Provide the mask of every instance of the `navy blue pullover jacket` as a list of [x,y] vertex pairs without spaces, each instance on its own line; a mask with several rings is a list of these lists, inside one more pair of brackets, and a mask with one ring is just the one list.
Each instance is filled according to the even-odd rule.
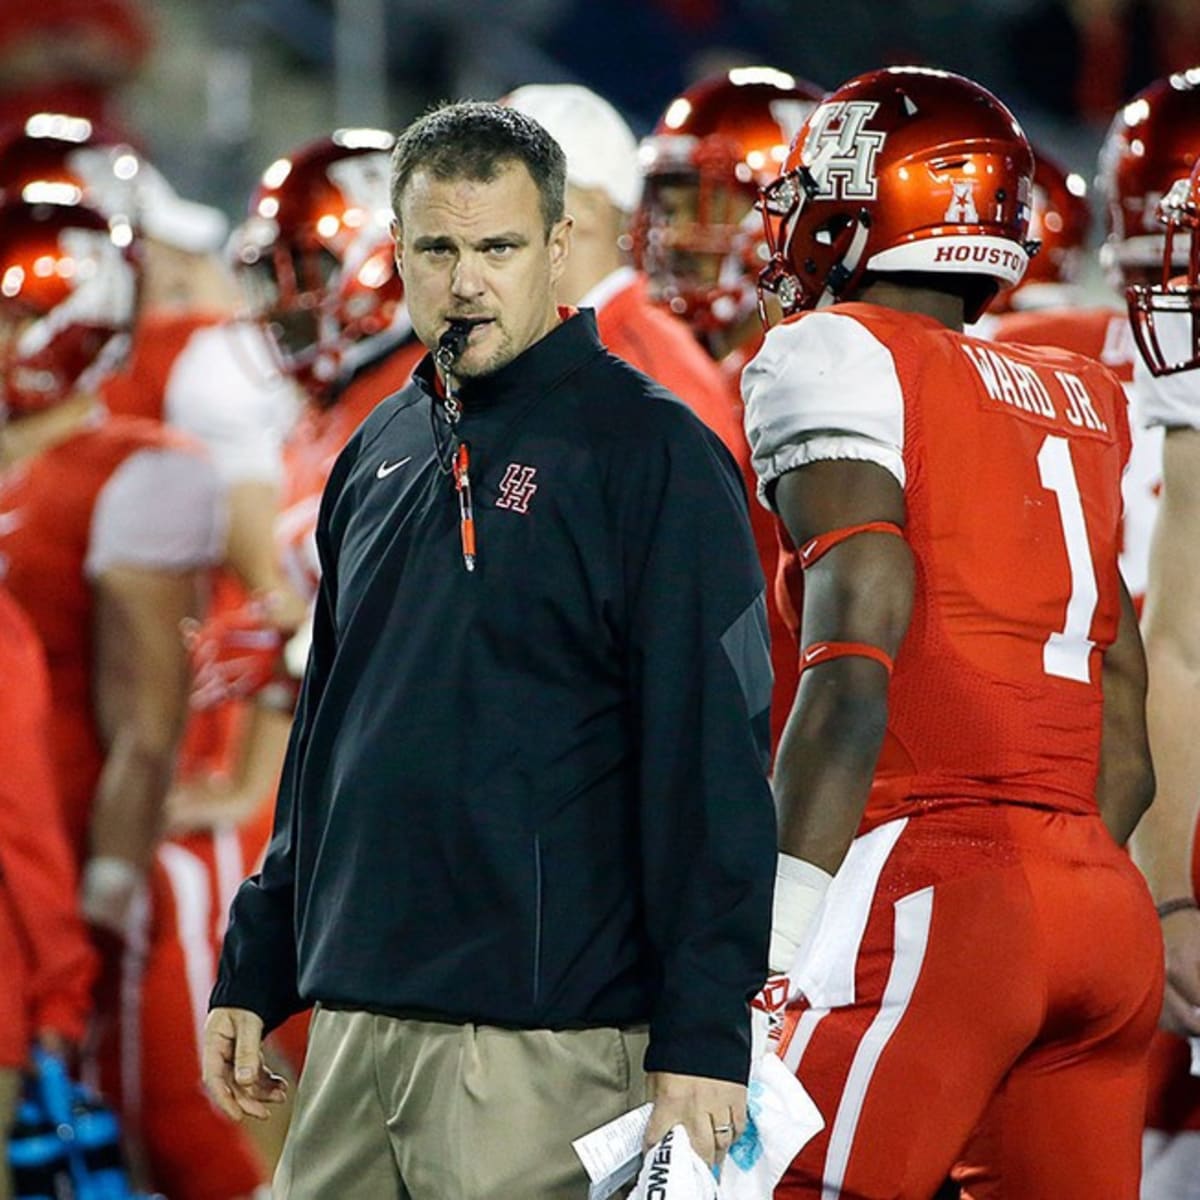
[[254,1010],[269,1028],[314,1001],[406,1016],[534,1029],[650,1023],[646,1068],[744,1081],[749,1066],[747,1001],[764,979],[775,854],[775,818],[765,775],[770,674],[761,579],[740,474],[725,448],[681,403],[600,346],[591,313],[572,316],[498,372],[463,385],[460,436],[470,447],[478,541],[478,569],[465,570],[444,417],[427,358],[413,383],[375,408],[339,457],[324,493],[317,533],[323,577],[315,615],[313,645],[280,788],[274,834],[262,869],[238,891],[211,1003]]

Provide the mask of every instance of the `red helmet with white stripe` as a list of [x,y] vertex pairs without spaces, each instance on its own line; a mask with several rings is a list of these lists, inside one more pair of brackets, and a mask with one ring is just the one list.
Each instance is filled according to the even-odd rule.
[[962,76],[928,68],[902,67],[876,71],[854,78],[823,99],[796,137],[779,178],[762,190],[762,203],[772,258],[760,282],[776,295],[787,313],[850,297],[868,275],[942,276],[962,280],[968,322],[977,319],[1000,287],[1019,282],[1035,246],[1027,240],[1034,161],[1028,140],[1012,113],[990,92]]
[[0,409],[18,415],[54,406],[76,393],[92,390],[123,361],[135,309],[138,277],[133,231],[127,221],[109,220],[82,204],[33,204],[15,200],[0,206]]
[[1056,306],[1069,302],[1069,288],[1078,280],[1083,266],[1092,217],[1085,180],[1077,173],[1068,171],[1036,146],[1029,234],[1039,247],[1019,284],[1000,293],[990,307],[991,312]]
[[248,219],[234,232],[234,263],[255,316],[267,324],[283,366],[315,399],[326,395],[336,380],[347,346],[388,329],[395,318],[403,293],[388,232],[391,216],[389,185],[391,134],[376,129],[346,129],[309,143],[267,168],[251,199]]
[[760,187],[776,176],[793,136],[824,93],[819,87],[769,67],[739,68],[697,83],[671,102],[651,135],[642,141],[638,157],[645,184],[634,226],[634,256],[648,277],[652,295],[701,333],[735,324],[754,310],[757,277],[767,258],[760,221],[752,210]]
[[1103,264],[1129,283],[1161,268],[1165,234],[1157,206],[1177,181],[1187,178],[1200,151],[1200,67],[1156,81],[1139,92],[1114,115],[1098,160],[1097,190],[1105,202],[1108,234],[1100,253]]
[[39,112],[0,136],[0,199],[23,199],[29,202],[72,203],[81,201],[110,219],[121,218],[131,222],[139,234],[195,255],[217,251],[227,231],[227,221],[217,209],[180,197],[161,174],[136,149],[98,129],[86,118],[59,113]]
[[[1161,280],[1155,284],[1134,284],[1126,292],[1133,332],[1144,361],[1153,375],[1163,376],[1200,367],[1200,162],[1198,158],[1188,178],[1178,180],[1156,206],[1159,221],[1165,228]],[[1182,274],[1174,273],[1182,260]]]

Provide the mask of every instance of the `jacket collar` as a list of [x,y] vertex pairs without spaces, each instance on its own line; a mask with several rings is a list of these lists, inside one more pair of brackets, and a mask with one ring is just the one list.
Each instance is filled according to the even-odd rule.
[[[603,349],[598,336],[594,312],[590,311],[561,310],[565,315],[561,323],[503,367],[487,376],[461,381],[457,393],[466,411],[495,407],[533,392],[545,392],[589,358]],[[434,367],[432,355],[427,353],[414,371],[414,380],[424,393],[438,401],[444,399],[444,389]]]

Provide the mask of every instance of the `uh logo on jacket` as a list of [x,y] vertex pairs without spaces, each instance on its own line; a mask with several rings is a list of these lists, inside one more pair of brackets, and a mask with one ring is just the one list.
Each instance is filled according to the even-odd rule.
[[515,463],[509,463],[500,482],[499,494],[495,503],[496,507],[523,514],[528,514],[530,502],[538,489],[538,484],[534,481],[537,471],[537,467]]

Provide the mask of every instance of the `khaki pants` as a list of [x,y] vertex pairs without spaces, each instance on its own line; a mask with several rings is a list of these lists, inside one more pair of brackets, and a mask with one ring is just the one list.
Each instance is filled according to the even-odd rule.
[[484,1026],[437,1023],[318,1008],[314,1015],[293,1120],[274,1181],[274,1200],[585,1200],[589,1183],[570,1141],[645,1101],[645,1082],[641,1064],[648,1037],[644,1030],[513,1031]]

